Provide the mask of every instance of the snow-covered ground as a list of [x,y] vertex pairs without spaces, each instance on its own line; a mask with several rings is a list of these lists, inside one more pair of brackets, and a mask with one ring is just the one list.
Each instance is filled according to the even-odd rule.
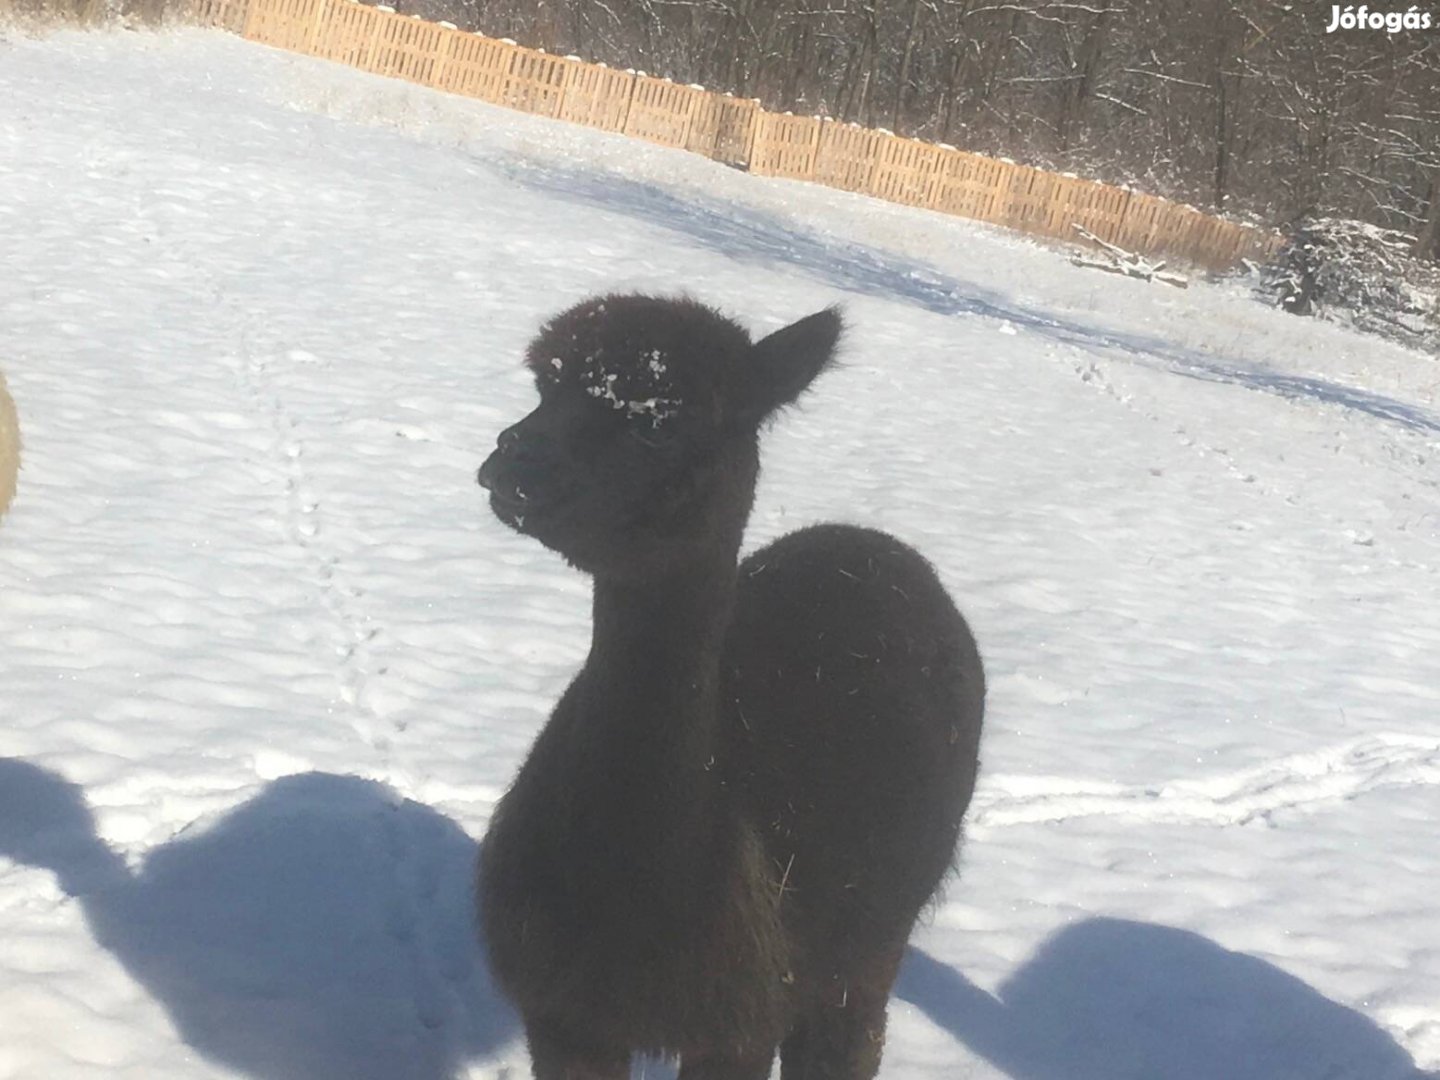
[[469,926],[470,865],[491,808],[588,643],[586,580],[491,518],[472,475],[497,432],[533,399],[519,353],[544,316],[598,289],[689,289],[762,331],[839,300],[850,318],[844,365],[769,434],[751,546],[818,518],[885,527],[927,552],[975,625],[992,677],[983,772],[959,875],[915,941],[894,1001],[884,1076],[903,1080],[1392,1080],[1440,1065],[1440,368],[1428,357],[1258,307],[1237,287],[1198,285],[1185,292],[1095,274],[1014,236],[805,185],[747,177],[697,158],[431,93],[204,32],[0,37],[0,361],[19,403],[27,448],[18,499],[0,530],[0,1078],[501,1078],[527,1074],[515,1021],[490,988]]

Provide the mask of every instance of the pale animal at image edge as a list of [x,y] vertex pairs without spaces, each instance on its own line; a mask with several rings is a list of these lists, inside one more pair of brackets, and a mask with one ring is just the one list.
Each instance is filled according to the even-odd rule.
[[4,516],[15,496],[20,465],[21,447],[19,424],[16,406],[7,386],[3,372],[0,372],[0,519]]

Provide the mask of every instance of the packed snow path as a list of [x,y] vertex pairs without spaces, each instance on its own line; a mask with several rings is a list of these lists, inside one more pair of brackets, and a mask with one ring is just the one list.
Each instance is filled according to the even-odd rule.
[[1004,234],[812,187],[746,177],[690,156],[437,95],[208,33],[64,35],[38,41],[0,32],[0,352],[27,438],[20,493],[0,539],[0,1078],[495,1078],[527,1075],[515,1021],[491,989],[470,928],[471,865],[490,810],[588,643],[586,581],[490,518],[472,476],[497,431],[532,400],[518,356],[543,317],[595,290],[687,288],[763,330],[839,300],[852,323],[843,366],[770,434],[751,546],[815,519],[842,519],[889,529],[927,552],[975,625],[992,679],[984,769],[959,876],[916,939],[898,988],[883,1076],[906,1080],[1389,1080],[1440,1067],[1440,402],[1440,367],[1415,353],[1259,308],[1234,287],[1169,291],[1072,268],[1058,255]]

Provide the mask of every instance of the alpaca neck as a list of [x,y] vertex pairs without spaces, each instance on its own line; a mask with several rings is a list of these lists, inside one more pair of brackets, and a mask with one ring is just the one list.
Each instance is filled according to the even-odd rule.
[[668,866],[671,874],[693,860],[702,864],[715,858],[714,842],[720,834],[716,811],[721,776],[717,760],[717,714],[721,647],[731,611],[735,584],[735,551],[713,552],[680,570],[640,581],[596,578],[594,590],[594,627],[591,652],[578,681],[576,729],[586,743],[587,775],[596,788],[585,793],[586,800],[604,811],[612,831],[606,843],[619,865]]
[[592,693],[640,698],[641,713],[629,717],[618,715],[614,719],[644,724],[661,720],[645,703],[652,702],[668,711],[680,708],[687,717],[698,711],[713,711],[720,650],[733,605],[736,567],[733,554],[727,560],[717,557],[647,580],[595,578],[592,645],[585,669]]

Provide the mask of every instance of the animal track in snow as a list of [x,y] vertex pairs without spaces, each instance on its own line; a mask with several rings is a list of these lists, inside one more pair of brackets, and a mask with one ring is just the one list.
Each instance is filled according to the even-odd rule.
[[[303,554],[321,607],[339,628],[339,639],[336,643],[338,696],[352,713],[352,723],[360,737],[381,752],[388,750],[392,733],[365,700],[365,689],[373,671],[368,652],[381,631],[359,604],[365,591],[345,580],[341,556],[327,549],[323,538],[324,510],[305,461],[306,450],[301,419],[289,411],[273,380],[269,360],[251,346],[252,319],[244,313],[233,311],[222,287],[214,285],[215,304],[225,310],[236,327],[232,333],[239,381],[256,412],[266,419],[272,432],[272,466],[284,479],[285,509],[282,520],[287,539]],[[292,363],[304,361],[292,350],[284,356]]]
[[[1301,507],[1313,501],[1306,496],[1303,484],[1299,487],[1285,480],[1282,469],[1272,467],[1262,472],[1246,467],[1254,462],[1244,460],[1245,455],[1232,453],[1231,447],[1217,444],[1196,433],[1183,419],[1168,418],[1116,386],[1108,374],[1110,360],[1080,351],[1063,350],[1052,355],[1070,364],[1080,381],[1107,395],[1118,404],[1150,421],[1169,425],[1178,443],[1222,470],[1236,481],[1250,486],[1263,497],[1277,499],[1290,506]],[[1333,535],[1361,546],[1373,546],[1376,538],[1370,527],[1360,527],[1350,515],[1341,516],[1332,511],[1327,515]],[[1396,462],[1425,462],[1424,454],[1386,444],[1386,453]],[[1437,483],[1406,471],[1405,480],[1434,488]],[[1343,444],[1338,442],[1332,448],[1339,454]],[[1402,532],[1407,526],[1402,522],[1395,526]],[[1285,398],[1292,401],[1305,399]]]
[[[308,467],[302,420],[288,409],[266,358],[252,347],[249,317],[232,311],[217,287],[218,304],[232,316],[235,328],[231,335],[239,384],[271,431],[270,465],[283,479],[285,507],[281,522],[286,539],[301,555],[320,606],[335,628],[331,642],[339,697],[350,713],[350,722],[361,739],[388,757],[392,736],[404,730],[403,724],[388,725],[366,699],[366,687],[374,672],[369,650],[383,632],[364,609],[365,590],[347,577],[343,558],[325,540],[323,495]],[[417,1043],[432,1051],[464,1038],[466,1019],[466,984],[473,974],[465,957],[446,936],[446,925],[430,908],[439,901],[445,867],[436,861],[438,851],[430,838],[416,834],[417,823],[401,813],[398,802],[381,822],[380,836],[390,874],[382,898],[385,929],[408,963]],[[305,363],[292,354],[285,360]]]
[[1191,778],[1153,786],[1128,786],[1096,781],[1001,775],[991,777],[978,792],[969,822],[976,827],[995,827],[1063,821],[1094,816],[1129,818],[1155,823],[1230,826],[1265,821],[1277,812],[1350,799],[1384,788],[1411,786],[1440,786],[1440,741],[1395,734],[1368,737],[1317,751],[1284,758],[1251,769],[1205,778]]

